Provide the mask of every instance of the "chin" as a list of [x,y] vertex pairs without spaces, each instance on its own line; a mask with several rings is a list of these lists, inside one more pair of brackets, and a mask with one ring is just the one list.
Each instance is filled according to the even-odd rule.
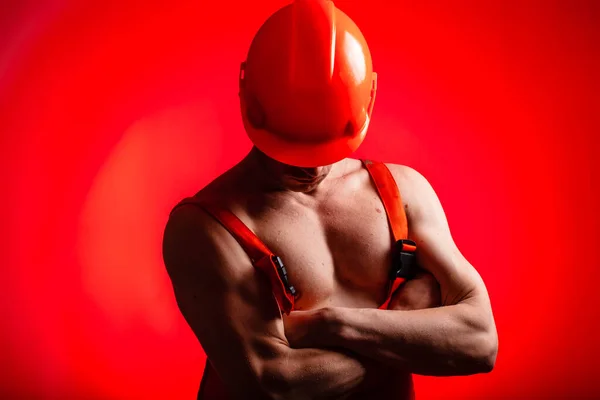
[[290,181],[286,183],[286,187],[290,190],[295,192],[308,193],[314,191],[318,187],[322,180],[323,179],[320,179],[313,182],[308,183],[304,183],[293,180]]
[[304,184],[299,184],[297,185],[291,185],[289,186],[289,190],[296,192],[303,193],[309,193],[315,190],[318,186],[318,184],[308,184],[310,185]]

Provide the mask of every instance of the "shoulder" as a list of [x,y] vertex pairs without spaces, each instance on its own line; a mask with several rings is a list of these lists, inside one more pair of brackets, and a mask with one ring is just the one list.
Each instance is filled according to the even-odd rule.
[[201,203],[208,203],[221,204],[222,200],[219,195],[219,187],[223,187],[221,176],[208,184],[194,195],[190,197],[183,199],[171,210],[165,229],[164,238],[166,242],[171,241],[185,241],[191,238],[195,239],[199,238],[208,239],[219,233],[218,229],[219,223],[200,206]]
[[407,211],[407,217],[413,221],[430,218],[440,219],[444,219],[442,207],[439,199],[434,189],[427,178],[421,173],[415,169],[409,166],[389,163],[386,164],[398,186],[402,200]]
[[398,185],[409,186],[413,188],[421,186],[430,186],[428,180],[418,171],[410,166],[390,163],[384,164],[387,166],[395,180]]
[[233,263],[232,258],[245,256],[243,251],[228,231],[215,219],[200,207],[194,204],[183,204],[175,209],[171,214],[164,229],[162,248],[163,260],[168,273],[173,280],[179,282],[185,281],[191,275],[207,278],[211,276],[215,279],[231,279],[239,272],[235,269],[243,263]]
[[178,267],[198,253],[205,253],[214,248],[213,244],[218,240],[219,230],[218,222],[211,217],[201,208],[192,203],[188,203],[177,206],[170,215],[164,230],[163,239],[163,257],[168,270]]
[[427,178],[417,170],[409,166],[405,165],[386,163],[387,166],[397,184],[403,198],[412,199],[419,199],[424,200],[422,196],[429,197],[435,194],[433,189]]
[[169,216],[165,229],[163,238],[165,243],[170,243],[188,239],[192,237],[196,238],[201,237],[205,239],[211,237],[217,224],[217,222],[211,217],[199,206],[193,203],[197,200],[201,200],[196,195],[183,203],[178,204],[172,211]]

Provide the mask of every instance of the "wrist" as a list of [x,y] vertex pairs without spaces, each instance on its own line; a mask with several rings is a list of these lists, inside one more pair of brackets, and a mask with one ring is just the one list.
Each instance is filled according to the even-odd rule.
[[343,334],[345,327],[345,319],[346,309],[341,307],[327,307],[320,310],[319,315],[319,326],[320,326],[318,338],[322,343],[322,345],[332,347],[342,347],[343,338]]

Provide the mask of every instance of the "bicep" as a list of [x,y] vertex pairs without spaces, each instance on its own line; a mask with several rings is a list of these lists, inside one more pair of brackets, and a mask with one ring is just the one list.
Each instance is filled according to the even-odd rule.
[[399,180],[404,183],[403,197],[408,200],[409,206],[407,213],[407,218],[409,226],[409,238],[415,241],[417,245],[417,259],[420,266],[432,273],[440,285],[443,305],[449,305],[456,304],[470,297],[480,297],[487,298],[487,292],[484,284],[478,272],[462,254],[453,240],[445,213],[437,195],[427,180],[415,170],[405,167]]
[[440,284],[442,305],[450,305],[457,304],[469,298],[481,295],[487,296],[486,290],[480,275],[459,250],[455,244],[447,228],[438,226],[434,223],[428,224],[423,223],[416,225],[410,236],[417,243],[417,258],[419,265],[431,273]]
[[247,256],[234,239],[216,222],[199,210],[183,209],[172,217],[165,230],[164,253],[165,264],[170,275],[178,305],[184,317],[198,338],[205,352],[221,378],[229,387],[241,390],[259,390],[262,367],[265,361],[275,357],[287,346],[280,313],[268,283],[258,271],[254,269]]

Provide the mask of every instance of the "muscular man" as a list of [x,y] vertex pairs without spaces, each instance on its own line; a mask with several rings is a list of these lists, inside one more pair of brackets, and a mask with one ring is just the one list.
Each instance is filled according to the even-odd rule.
[[[410,167],[349,159],[366,134],[374,103],[376,77],[364,38],[352,21],[329,1],[299,0],[275,13],[258,31],[240,75],[240,96],[244,126],[255,146],[241,162],[173,210],[164,234],[164,258],[181,312],[198,338],[208,358],[198,398],[285,399],[351,398],[356,399],[407,399],[413,396],[411,373],[441,376],[488,372],[493,368],[497,350],[497,335],[486,288],[479,275],[454,245],[440,201],[426,179]],[[417,274],[400,274],[415,260]]]

